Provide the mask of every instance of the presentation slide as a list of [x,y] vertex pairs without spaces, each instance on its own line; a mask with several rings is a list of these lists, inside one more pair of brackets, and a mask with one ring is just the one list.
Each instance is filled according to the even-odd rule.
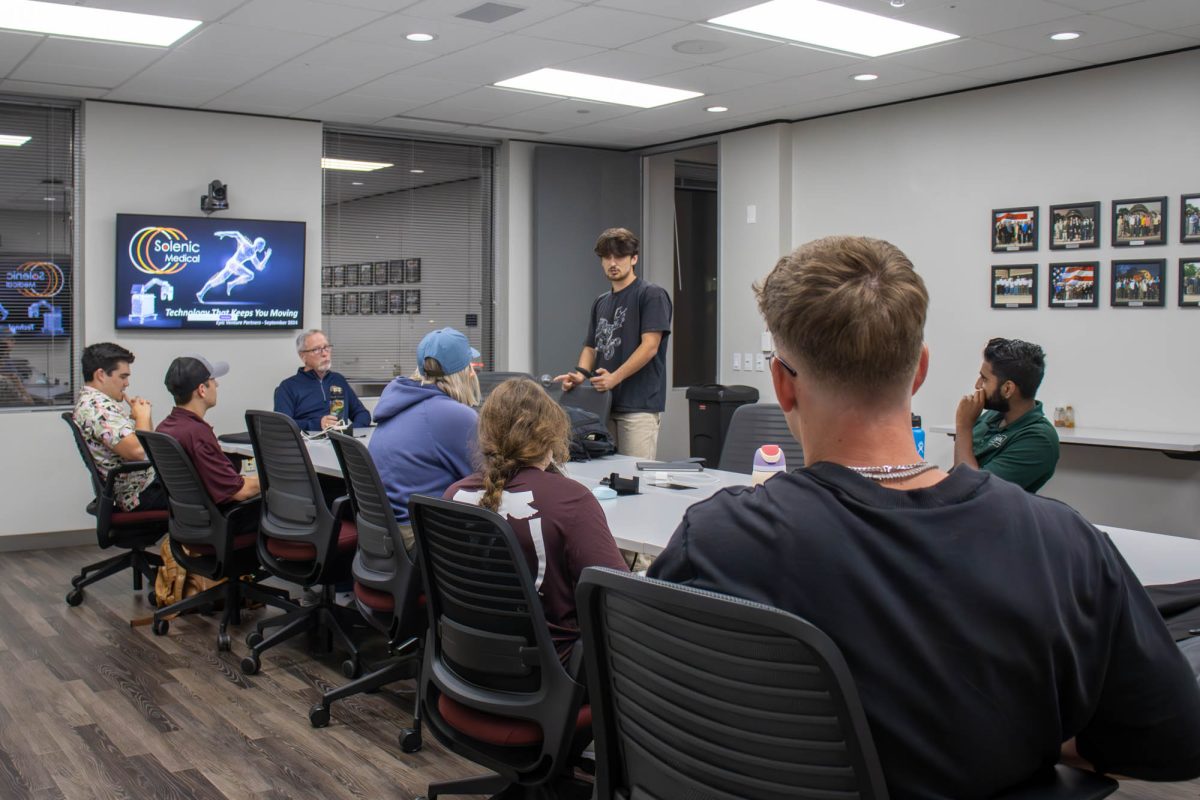
[[276,330],[303,326],[305,246],[305,222],[135,214],[118,214],[116,222],[116,328],[128,330],[151,329],[183,329]]

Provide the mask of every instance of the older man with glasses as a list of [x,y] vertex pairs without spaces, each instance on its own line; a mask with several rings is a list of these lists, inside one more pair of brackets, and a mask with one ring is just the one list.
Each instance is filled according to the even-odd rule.
[[354,392],[344,376],[332,370],[332,347],[323,331],[315,328],[299,333],[296,340],[297,352],[303,364],[294,375],[284,380],[277,388],[274,395],[274,410],[292,417],[303,431],[319,431],[346,425],[364,428],[371,424],[371,415]]

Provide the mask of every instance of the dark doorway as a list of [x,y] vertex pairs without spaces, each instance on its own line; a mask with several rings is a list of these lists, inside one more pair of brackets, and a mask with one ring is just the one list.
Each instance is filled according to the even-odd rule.
[[718,232],[718,189],[716,164],[677,160],[675,179],[675,272],[674,289],[673,386],[682,387],[715,383],[717,366]]

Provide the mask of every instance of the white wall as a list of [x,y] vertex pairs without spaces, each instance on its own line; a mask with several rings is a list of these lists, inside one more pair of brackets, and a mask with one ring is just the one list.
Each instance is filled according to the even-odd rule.
[[[172,357],[190,351],[232,363],[231,373],[221,380],[220,403],[208,417],[218,432],[244,430],[242,415],[246,408],[271,407],[273,387],[297,365],[291,333],[117,334],[113,326],[115,214],[119,212],[153,212],[196,216],[198,198],[211,179],[218,178],[230,185],[231,216],[306,221],[307,229],[305,319],[315,323],[320,317],[321,172],[321,127],[318,123],[90,102],[84,107],[83,243],[78,257],[84,342],[119,340],[137,355],[131,389],[153,401],[155,423],[168,413],[172,404],[161,379]],[[0,482],[10,503],[0,523],[0,535],[89,528],[93,523],[84,511],[91,490],[57,411],[0,414],[0,433],[5,457],[0,460]]]
[[[1048,406],[1070,401],[1080,425],[1153,431],[1198,431],[1192,412],[1200,381],[1183,356],[1200,320],[1195,310],[1175,308],[1177,258],[1200,253],[1200,247],[1177,244],[1179,195],[1197,190],[1200,115],[1194,77],[1200,73],[1200,52],[1165,57],[790,125],[792,165],[771,146],[769,129],[732,134],[722,138],[723,243],[723,359],[755,334],[759,319],[745,284],[768,271],[782,248],[775,230],[745,224],[745,205],[773,188],[773,171],[786,172],[790,180],[779,201],[793,204],[783,242],[790,246],[833,233],[867,234],[892,241],[908,254],[929,286],[931,303],[926,335],[933,355],[929,379],[913,403],[927,424],[951,423],[958,398],[973,387],[984,342],[992,336],[1023,338],[1043,345],[1048,355],[1048,373],[1039,395]],[[1068,501],[1096,522],[1196,536],[1195,513],[1200,504],[1200,463],[1172,461],[1161,454],[1065,448],[1059,472],[1042,493]],[[991,208],[1038,204],[1044,216],[1050,204],[1101,200],[1104,242],[1110,241],[1109,214],[1112,199],[1166,195],[1169,201],[1168,245],[1134,250],[1108,247],[1072,252],[1047,250],[1043,217],[1040,250],[1031,254],[991,254],[988,221]],[[1167,304],[1162,310],[1108,308],[1110,263],[1114,257],[1167,258]],[[1048,309],[1044,303],[1047,263],[1074,259],[1101,261],[1101,308],[1089,310]],[[989,264],[1038,262],[1040,309],[1011,311],[989,308]],[[952,461],[949,437],[930,434],[929,456],[944,466]],[[741,284],[725,277],[745,272]],[[747,373],[725,373],[723,383]]]

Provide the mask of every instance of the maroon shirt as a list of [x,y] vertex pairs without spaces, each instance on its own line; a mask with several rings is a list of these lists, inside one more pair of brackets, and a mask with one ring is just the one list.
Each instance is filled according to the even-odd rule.
[[157,432],[168,434],[179,442],[192,460],[197,472],[209,495],[218,506],[231,501],[233,497],[244,485],[245,480],[234,468],[230,460],[222,451],[211,426],[200,417],[187,409],[177,406],[156,428]]
[[[499,511],[507,519],[520,542],[540,597],[545,617],[560,658],[565,660],[580,635],[575,599],[575,589],[583,568],[599,566],[627,571],[627,567],[613,538],[600,504],[584,485],[559,474],[528,467],[518,471],[505,487]],[[477,505],[483,494],[482,478],[477,474],[458,481],[445,492],[445,498]]]

